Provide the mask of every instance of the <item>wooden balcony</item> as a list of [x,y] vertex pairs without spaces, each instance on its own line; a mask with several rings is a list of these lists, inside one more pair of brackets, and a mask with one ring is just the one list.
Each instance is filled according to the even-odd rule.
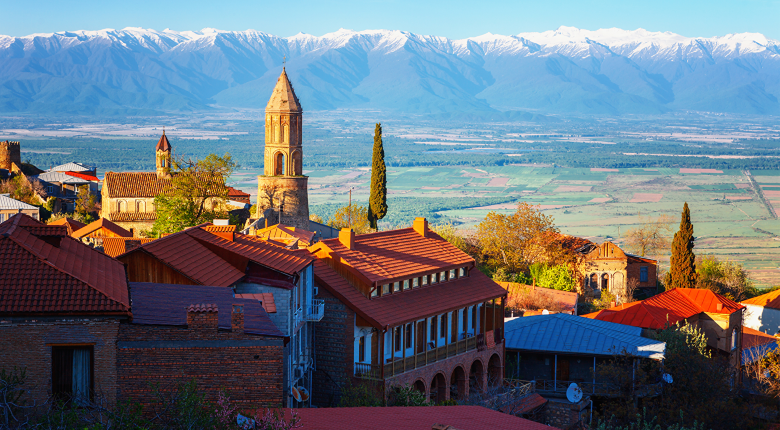
[[[423,352],[403,358],[396,358],[388,362],[384,366],[384,377],[386,378],[404,373],[404,372],[438,362],[474,350],[483,350],[487,347],[494,345],[485,345],[485,336],[479,334],[464,339]],[[492,339],[492,332],[490,337],[488,338]]]
[[[580,388],[585,395],[592,395],[608,397],[618,397],[626,395],[622,391],[620,387],[612,384],[587,382],[575,382]],[[568,388],[573,381],[547,380],[537,380],[533,381],[521,381],[535,383],[535,390],[541,394],[545,394],[556,393],[565,394]],[[637,397],[654,397],[660,395],[662,388],[661,383],[656,384],[638,385],[634,386],[634,395]]]

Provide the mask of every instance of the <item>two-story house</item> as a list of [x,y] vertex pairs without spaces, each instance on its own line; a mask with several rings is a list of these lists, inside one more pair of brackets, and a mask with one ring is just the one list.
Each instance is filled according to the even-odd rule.
[[502,330],[505,290],[478,270],[473,259],[430,230],[424,218],[417,218],[412,227],[355,236],[351,230],[343,229],[338,238],[322,240],[308,249],[318,258],[313,268],[318,297],[325,301],[325,317],[317,326],[315,337],[317,360],[315,404],[325,406],[337,404],[342,387],[366,382],[376,387],[386,396],[396,387],[413,386],[435,402],[451,399],[465,399],[473,390],[483,391],[502,382],[504,351]]
[[314,299],[312,265],[315,260],[307,250],[291,250],[271,244],[261,238],[235,233],[235,226],[203,224],[141,245],[116,257],[127,265],[128,280],[132,282],[152,282],[157,283],[213,286],[231,288],[237,298],[259,300],[269,316],[285,338],[283,399],[286,407],[299,407],[309,405],[312,391],[312,373],[314,369],[313,323],[322,319],[324,307],[321,301]]

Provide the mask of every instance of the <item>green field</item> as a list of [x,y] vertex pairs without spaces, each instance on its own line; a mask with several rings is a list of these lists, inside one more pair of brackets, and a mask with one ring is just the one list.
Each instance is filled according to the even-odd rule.
[[[780,285],[780,222],[759,197],[745,173],[738,170],[725,170],[721,173],[680,174],[678,169],[617,169],[607,172],[581,168],[518,166],[496,166],[479,168],[439,167],[388,168],[390,214],[384,221],[384,228],[407,225],[414,216],[427,216],[433,223],[454,222],[464,229],[473,228],[490,210],[510,214],[518,202],[523,201],[540,206],[545,213],[552,216],[563,232],[602,241],[608,239],[621,243],[621,235],[638,223],[638,215],[655,217],[666,213],[677,220],[684,202],[690,205],[697,239],[696,253],[712,254],[744,263],[759,286]],[[326,218],[339,204],[346,204],[350,188],[354,204],[365,204],[368,198],[370,171],[366,168],[309,171],[310,210]],[[780,171],[755,171],[753,178],[764,191],[780,190],[771,186],[780,182]],[[242,171],[235,178],[239,187],[254,193],[256,171]],[[659,256],[664,265],[669,256]],[[768,200],[780,199],[766,196]]]

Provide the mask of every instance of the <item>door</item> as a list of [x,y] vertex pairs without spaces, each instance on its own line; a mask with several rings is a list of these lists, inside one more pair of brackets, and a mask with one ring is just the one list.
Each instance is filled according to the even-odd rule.
[[558,356],[557,361],[557,373],[556,377],[557,381],[569,381],[570,374],[569,371],[569,359],[566,357]]

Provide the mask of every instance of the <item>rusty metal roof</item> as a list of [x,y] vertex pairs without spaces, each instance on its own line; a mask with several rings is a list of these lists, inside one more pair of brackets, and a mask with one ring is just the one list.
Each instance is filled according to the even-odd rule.
[[768,308],[776,309],[780,309],[780,289],[774,291],[742,301],[741,304],[746,305],[751,305],[762,306]]
[[99,219],[91,223],[72,233],[72,236],[79,239],[86,236],[98,230],[104,229],[120,237],[132,237],[133,234],[109,220],[104,218],[99,218]]
[[0,225],[0,314],[13,315],[44,314],[49,315],[130,315],[130,303],[124,266],[119,262],[68,236],[66,226],[47,226],[24,214],[18,214]]
[[103,240],[103,251],[105,254],[115,258],[120,255],[137,248],[144,244],[156,240],[153,238],[143,238],[121,237],[105,237]]
[[68,231],[68,235],[72,235],[73,232],[79,230],[87,225],[76,220],[69,218],[65,217],[59,219],[55,221],[50,222],[46,225],[54,225],[65,226]]

